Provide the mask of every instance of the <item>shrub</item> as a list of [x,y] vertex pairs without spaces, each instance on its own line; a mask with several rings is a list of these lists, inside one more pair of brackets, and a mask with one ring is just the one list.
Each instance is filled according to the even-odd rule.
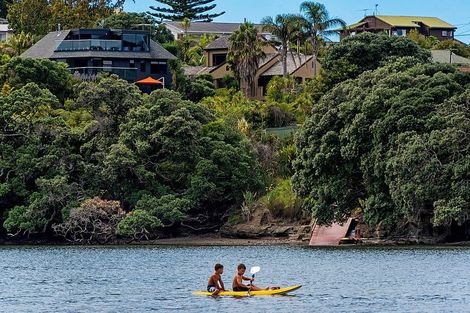
[[121,220],[124,215],[124,213],[118,201],[108,201],[97,198],[85,200],[79,207],[71,209],[68,219],[63,223],[53,226],[54,231],[59,235],[73,242],[89,244],[95,243],[104,244],[115,238],[117,225]]

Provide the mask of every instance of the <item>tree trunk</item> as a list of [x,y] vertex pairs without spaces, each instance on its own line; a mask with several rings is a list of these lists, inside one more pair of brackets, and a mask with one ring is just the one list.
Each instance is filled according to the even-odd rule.
[[287,56],[288,50],[287,43],[285,43],[284,45],[283,43],[282,55],[283,73],[283,77],[287,77]]

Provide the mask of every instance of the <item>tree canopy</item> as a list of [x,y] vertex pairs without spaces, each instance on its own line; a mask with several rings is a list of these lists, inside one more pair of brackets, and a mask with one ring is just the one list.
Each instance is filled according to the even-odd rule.
[[448,225],[468,221],[470,212],[469,175],[469,157],[470,142],[467,135],[470,122],[469,107],[470,75],[462,73],[450,66],[425,63],[416,58],[404,57],[371,72],[364,73],[356,79],[343,82],[326,94],[315,107],[296,141],[298,152],[295,162],[294,189],[306,199],[306,204],[320,223],[328,223],[348,217],[354,209],[361,208],[368,223],[374,225],[383,222],[393,223],[401,219],[419,225],[422,231],[431,225]]
[[[0,98],[0,212],[4,229],[12,234],[56,233],[68,239],[83,242],[104,242],[115,237],[116,233],[134,238],[153,237],[158,229],[179,223],[191,216],[203,216],[220,224],[220,217],[234,204],[242,201],[244,190],[256,191],[261,185],[261,170],[252,147],[233,124],[215,118],[214,113],[204,106],[184,99],[178,92],[162,90],[144,96],[136,86],[113,75],[100,77],[97,82],[82,82],[75,93],[70,93],[68,99],[62,102],[48,89],[59,88],[59,82],[47,77],[31,79],[29,83],[16,85],[7,95]],[[25,59],[31,70],[39,74],[42,67]],[[62,63],[51,62],[50,74]],[[8,68],[19,68],[14,59]],[[129,215],[123,214],[122,209],[136,212]],[[54,79],[67,79],[55,75]]]
[[186,18],[192,21],[203,21],[210,22],[215,18],[224,14],[226,12],[214,13],[207,13],[212,10],[217,6],[213,2],[215,0],[156,0],[158,4],[162,4],[165,6],[150,6],[150,9],[156,12],[147,12],[151,15],[160,20],[166,19],[176,21],[182,21]]

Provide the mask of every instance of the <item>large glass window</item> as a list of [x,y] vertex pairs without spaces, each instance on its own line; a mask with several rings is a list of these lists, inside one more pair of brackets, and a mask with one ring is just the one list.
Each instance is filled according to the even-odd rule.
[[135,52],[144,51],[148,51],[148,44],[149,40],[148,35],[144,34],[128,34],[124,33],[122,36],[122,41],[123,51],[137,51]]

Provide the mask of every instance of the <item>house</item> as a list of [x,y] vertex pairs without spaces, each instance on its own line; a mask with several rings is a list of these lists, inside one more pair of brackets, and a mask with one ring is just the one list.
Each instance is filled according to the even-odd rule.
[[13,35],[13,30],[9,28],[9,25],[7,20],[3,18],[0,18],[0,41],[6,41],[9,37]]
[[[240,28],[241,23],[232,23],[210,22],[192,22],[187,30],[183,27],[181,22],[173,21],[166,21],[162,24],[171,32],[175,39],[181,39],[185,35],[191,35],[196,37],[200,37],[204,35],[228,36]],[[258,30],[260,34],[264,36],[268,39],[270,39],[270,33],[262,31],[262,25],[256,23],[255,26]]]
[[[234,76],[227,62],[227,57],[229,50],[229,41],[227,36],[222,36],[211,43],[204,49],[204,54],[206,62],[205,66],[187,67],[184,69],[186,75],[192,77],[204,74],[210,74],[214,81],[215,87],[220,87],[222,79],[227,75]],[[268,44],[263,47],[266,56],[259,61],[259,66],[251,92],[254,96],[254,98],[262,100],[266,94],[268,82],[275,76],[283,76],[283,65],[281,61],[281,55],[278,49]],[[305,55],[290,51],[287,60],[287,68],[288,74],[294,77],[297,82],[301,83],[311,79],[319,72],[321,67],[317,60],[314,63],[314,57],[310,55]]]
[[416,30],[421,34],[427,36],[433,36],[442,41],[447,40],[454,39],[456,27],[438,18],[434,17],[404,16],[395,16],[374,15],[370,16],[367,16],[357,23],[348,26],[344,29],[339,29],[341,39],[342,39],[348,36],[353,36],[359,33],[366,32],[378,33],[383,32],[387,33],[390,36],[405,36],[412,30]]
[[171,76],[168,65],[168,61],[176,58],[159,44],[150,39],[150,35],[147,31],[102,29],[75,29],[70,30],[50,32],[33,46],[22,54],[21,57],[28,58],[48,59],[67,63],[71,72],[76,76],[85,80],[92,80],[101,72],[113,73],[130,82],[135,82],[150,77],[160,81],[167,86],[171,85]]

